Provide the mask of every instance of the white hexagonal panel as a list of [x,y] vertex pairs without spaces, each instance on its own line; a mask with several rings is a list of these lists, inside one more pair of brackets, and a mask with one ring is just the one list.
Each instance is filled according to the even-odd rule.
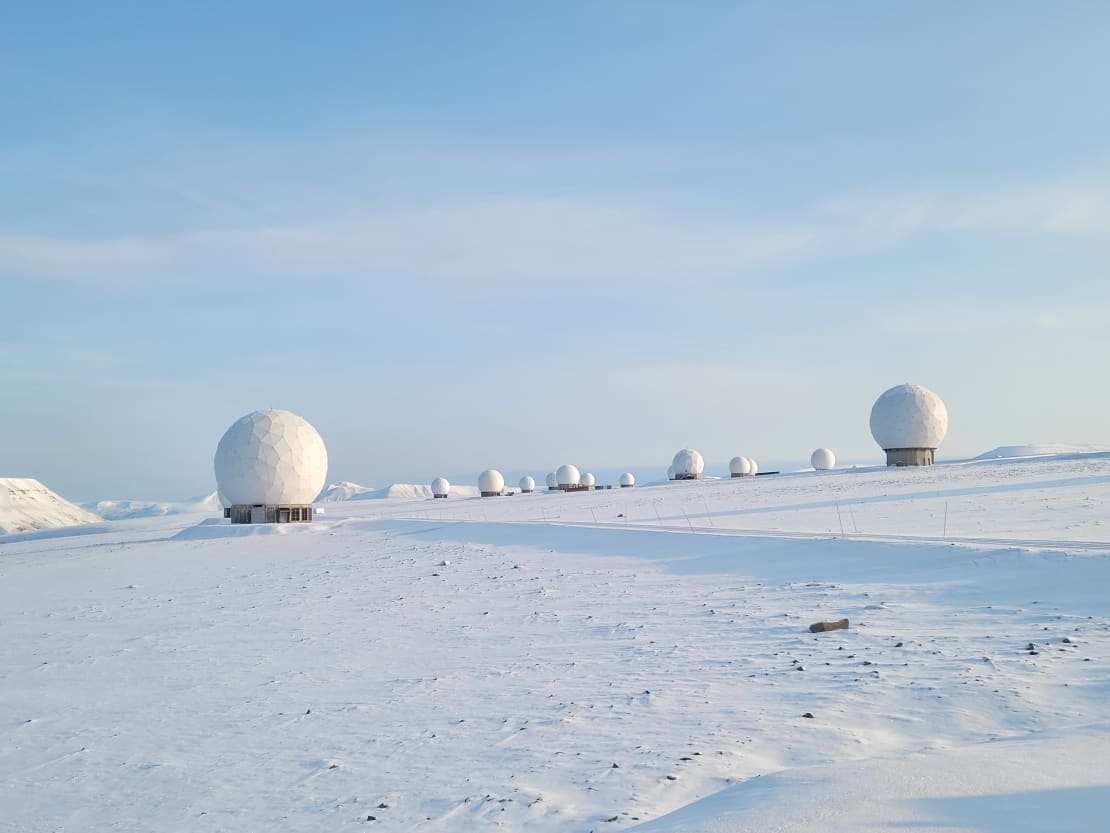
[[284,505],[311,504],[319,494],[326,480],[328,461],[326,447],[317,430],[302,417],[285,410],[264,410],[248,414],[237,421],[225,432],[217,447],[214,466],[219,491],[230,504],[244,505]]
[[932,391],[922,386],[913,384],[904,384],[892,388],[883,393],[874,404],[870,417],[871,432],[878,445],[885,450],[900,448],[937,448],[946,435],[948,424],[948,413],[942,400]]

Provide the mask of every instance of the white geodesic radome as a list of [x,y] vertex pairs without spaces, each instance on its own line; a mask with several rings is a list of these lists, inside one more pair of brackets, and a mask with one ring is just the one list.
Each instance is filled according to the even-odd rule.
[[526,475],[519,479],[519,488],[523,491],[534,491],[536,483],[533,477]]
[[549,488],[556,488],[558,484],[557,476],[555,472],[550,472],[546,477],[546,483]]
[[834,454],[830,449],[821,447],[815,450],[811,455],[811,466],[816,470],[830,470],[834,468],[836,459]]
[[704,469],[704,459],[698,451],[688,448],[683,448],[674,455],[672,463],[675,477],[679,479],[695,477],[700,477]]
[[751,465],[749,459],[743,456],[737,456],[731,459],[729,465],[730,474],[734,476],[742,476],[750,474]]
[[635,484],[635,478],[633,474],[629,472],[625,472],[620,475],[619,482],[620,487],[625,488],[633,487]]
[[753,458],[747,458],[749,463],[749,470],[748,474],[752,476],[758,474],[758,466],[757,461]]
[[948,413],[942,400],[932,391],[917,384],[902,384],[885,391],[874,404],[870,417],[870,426],[873,437],[882,449],[936,449],[945,437],[948,427]]
[[431,488],[433,496],[448,496],[450,491],[450,483],[446,478],[440,477],[432,481]]
[[497,470],[490,469],[484,471],[479,475],[478,482],[479,491],[483,494],[500,494],[504,488],[504,476]]
[[588,472],[580,476],[580,485],[590,487],[595,486],[596,482],[595,476],[591,473]]
[[215,454],[214,467],[219,491],[231,505],[309,505],[316,499],[325,483],[328,465],[327,451],[320,434],[302,417],[286,410],[262,410],[246,415],[231,425],[220,440]]
[[556,480],[557,486],[563,487],[580,485],[581,481],[581,476],[577,466],[566,464],[559,467],[556,472]]

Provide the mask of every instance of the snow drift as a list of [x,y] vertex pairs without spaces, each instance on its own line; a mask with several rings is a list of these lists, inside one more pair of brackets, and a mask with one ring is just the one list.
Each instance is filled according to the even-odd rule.
[[[405,499],[412,500],[433,498],[433,494],[430,485],[397,483],[381,488],[366,487],[347,481],[330,485],[320,495],[317,502],[338,502],[356,500],[387,499]],[[477,497],[479,492],[476,486],[451,483],[451,497]]]
[[204,512],[217,514],[222,509],[216,491],[211,494],[179,502],[164,502],[121,500],[107,500],[83,504],[84,508],[95,512],[104,520],[122,520]]

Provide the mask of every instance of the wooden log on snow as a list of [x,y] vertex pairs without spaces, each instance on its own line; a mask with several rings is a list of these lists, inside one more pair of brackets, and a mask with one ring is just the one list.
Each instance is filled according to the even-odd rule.
[[808,630],[812,633],[818,633],[849,628],[849,620],[845,618],[837,621],[827,622],[818,622],[810,625]]

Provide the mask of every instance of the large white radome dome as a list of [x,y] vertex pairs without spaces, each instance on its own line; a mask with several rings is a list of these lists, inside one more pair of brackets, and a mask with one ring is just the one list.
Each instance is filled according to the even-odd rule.
[[527,475],[520,478],[519,483],[519,488],[523,491],[534,491],[536,483],[533,477]]
[[214,459],[214,467],[219,491],[232,505],[308,505],[314,501],[325,484],[328,465],[327,451],[321,436],[311,424],[297,414],[283,410],[264,410],[248,414],[231,425],[219,442]]
[[432,481],[431,488],[434,496],[439,495],[449,495],[450,489],[450,483],[446,478],[440,477]]
[[629,472],[620,474],[619,485],[624,488],[633,487],[635,484],[635,478],[633,474]]
[[580,480],[580,484],[588,487],[592,487],[596,485],[596,480],[595,476],[591,473],[587,472],[581,476]]
[[870,417],[871,432],[878,445],[885,450],[919,448],[936,449],[944,439],[948,426],[948,414],[943,401],[932,391],[920,385],[904,384],[889,389],[880,396],[873,406]]
[[581,477],[580,473],[577,467],[573,465],[567,464],[559,467],[556,472],[556,477],[557,485],[561,487],[566,486],[575,486],[580,485]]

